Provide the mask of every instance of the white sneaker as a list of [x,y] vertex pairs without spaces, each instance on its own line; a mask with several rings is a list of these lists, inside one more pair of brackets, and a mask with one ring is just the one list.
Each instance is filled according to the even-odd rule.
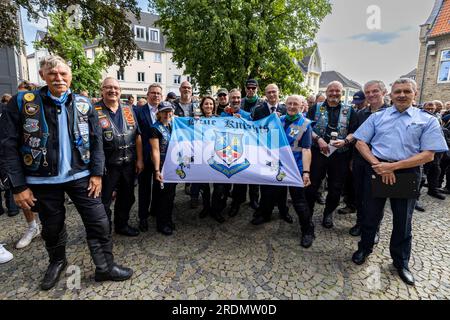
[[3,247],[4,245],[5,244],[0,244],[0,264],[6,263],[12,260],[13,258],[13,254],[8,251]]
[[21,249],[26,247],[30,244],[33,239],[39,235],[40,235],[40,229],[38,225],[36,225],[36,228],[30,227],[28,228],[23,236],[18,242],[16,245],[17,250],[18,249]]

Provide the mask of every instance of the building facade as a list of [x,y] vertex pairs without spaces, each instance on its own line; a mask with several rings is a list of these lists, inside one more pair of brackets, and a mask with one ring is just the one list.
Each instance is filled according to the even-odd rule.
[[322,59],[318,48],[319,47],[315,46],[305,50],[306,54],[302,61],[298,63],[302,70],[304,78],[302,85],[304,87],[312,94],[318,94],[320,87],[320,78],[322,74]]
[[435,100],[450,101],[450,0],[435,0],[434,6],[429,18],[421,27],[420,38],[420,51],[417,74],[417,80],[419,88],[419,95],[417,99],[417,103],[423,103],[430,100]]

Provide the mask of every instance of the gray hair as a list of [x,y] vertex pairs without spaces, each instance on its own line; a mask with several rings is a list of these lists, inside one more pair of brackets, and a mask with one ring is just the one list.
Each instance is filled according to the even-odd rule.
[[386,92],[387,90],[386,86],[384,82],[380,80],[374,80],[367,82],[364,86],[364,92],[369,86],[376,85],[377,85],[382,92]]
[[408,78],[401,78],[397,80],[392,84],[392,89],[395,85],[404,84],[411,84],[415,92],[416,90],[417,92],[417,82],[415,80]]
[[306,101],[305,97],[301,95],[291,95],[287,97],[286,100],[287,102],[290,99],[296,99],[300,101],[301,103],[305,101]]
[[107,80],[113,80],[119,84],[119,88],[120,86],[120,84],[116,78],[112,77],[108,76],[110,77],[107,77],[103,80],[101,84],[101,88],[103,88],[104,85]]
[[239,92],[237,93],[241,94],[241,91],[239,89],[235,88],[229,91],[229,95],[230,97],[232,93]]
[[59,56],[55,55],[49,55],[45,57],[40,61],[40,70],[52,68],[54,68],[58,66],[63,65],[69,68],[70,69],[69,65],[67,63],[64,59]]

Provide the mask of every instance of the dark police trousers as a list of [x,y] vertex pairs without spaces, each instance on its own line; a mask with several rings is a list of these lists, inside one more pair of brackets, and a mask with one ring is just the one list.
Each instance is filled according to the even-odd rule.
[[324,212],[324,216],[332,214],[339,204],[346,177],[349,170],[350,152],[339,153],[336,151],[329,157],[323,156],[318,148],[314,147],[312,149],[312,158],[310,174],[311,185],[305,189],[306,197],[310,211],[313,213],[316,200],[317,192],[323,180],[327,175],[328,189],[328,194],[326,200],[326,204]]
[[214,214],[218,214],[220,213],[226,208],[227,204],[227,200],[230,195],[230,191],[232,186],[231,184],[226,184],[214,183],[213,185],[214,189],[213,189],[211,201],[212,213]]
[[135,167],[135,163],[134,161],[127,164],[123,164],[122,166],[107,166],[105,174],[103,177],[102,201],[105,207],[105,210],[108,216],[110,223],[112,222],[112,212],[110,208],[112,201],[112,196],[114,191],[117,191],[117,195],[114,206],[114,226],[116,230],[127,226],[129,221],[130,211],[135,201],[134,189]]
[[161,183],[155,180],[153,182],[154,188],[152,208],[154,206],[156,217],[157,228],[162,228],[169,225],[173,223],[172,218],[172,212],[173,210],[177,184],[173,183],[164,183],[164,187],[165,188],[161,189]]
[[50,257],[50,262],[57,261],[65,258],[65,248],[67,241],[67,236],[65,224],[65,217],[66,213],[65,204],[65,192],[70,197],[77,209],[81,217],[85,227],[87,240],[91,255],[99,272],[105,272],[112,266],[113,260],[111,235],[110,235],[108,218],[100,198],[95,198],[88,197],[89,176],[84,178],[61,184],[51,184],[29,185],[37,201],[35,207],[31,208],[34,212],[38,212],[42,225],[42,237],[45,242],[46,247]]
[[[146,220],[149,216],[149,209],[154,192],[154,188],[152,186],[154,167],[153,163],[149,158],[144,164],[144,170],[139,174],[138,179],[138,215],[140,220]],[[153,204],[150,211],[154,212]]]
[[287,206],[287,187],[283,186],[261,185],[261,196],[260,207],[258,211],[258,215],[262,215],[265,219],[270,219],[273,210],[275,206],[277,206],[280,214],[287,214],[289,210]]
[[357,158],[358,159],[353,159],[352,168],[353,183],[355,198],[355,204],[357,212],[357,217],[356,224],[361,226],[362,221],[363,211],[363,207],[365,192],[364,194],[365,188],[364,190],[365,173],[369,164],[364,160]]
[[[410,259],[412,238],[412,218],[416,202],[416,197],[409,199],[390,199],[391,207],[393,215],[393,228],[390,241],[390,253],[394,263],[394,266],[398,268],[403,267],[407,268]],[[364,211],[362,223],[362,231],[361,240],[358,245],[360,250],[370,253],[372,252],[374,244],[375,235],[382,220],[384,215],[384,209],[387,198],[374,198],[370,196],[371,192],[371,176],[375,174],[371,167],[367,166],[364,182],[364,192],[367,196],[364,202]],[[395,171],[396,174],[403,173],[415,173],[418,185],[421,178],[420,167]]]
[[232,202],[232,206],[238,206],[244,203],[245,203],[246,199],[247,187],[248,185],[249,191],[249,195],[250,201],[259,201],[259,190],[260,186],[258,185],[235,184],[233,184],[233,185],[232,193],[231,195],[233,200]]

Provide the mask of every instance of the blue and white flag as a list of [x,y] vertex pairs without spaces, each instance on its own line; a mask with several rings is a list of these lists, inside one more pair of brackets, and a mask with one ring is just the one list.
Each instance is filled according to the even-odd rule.
[[221,183],[254,184],[303,187],[303,182],[280,121],[277,115],[273,114],[259,121],[247,121],[241,118],[227,117],[202,118],[198,119],[177,117],[173,119],[173,128],[168,150],[162,172],[165,182],[176,183]]

